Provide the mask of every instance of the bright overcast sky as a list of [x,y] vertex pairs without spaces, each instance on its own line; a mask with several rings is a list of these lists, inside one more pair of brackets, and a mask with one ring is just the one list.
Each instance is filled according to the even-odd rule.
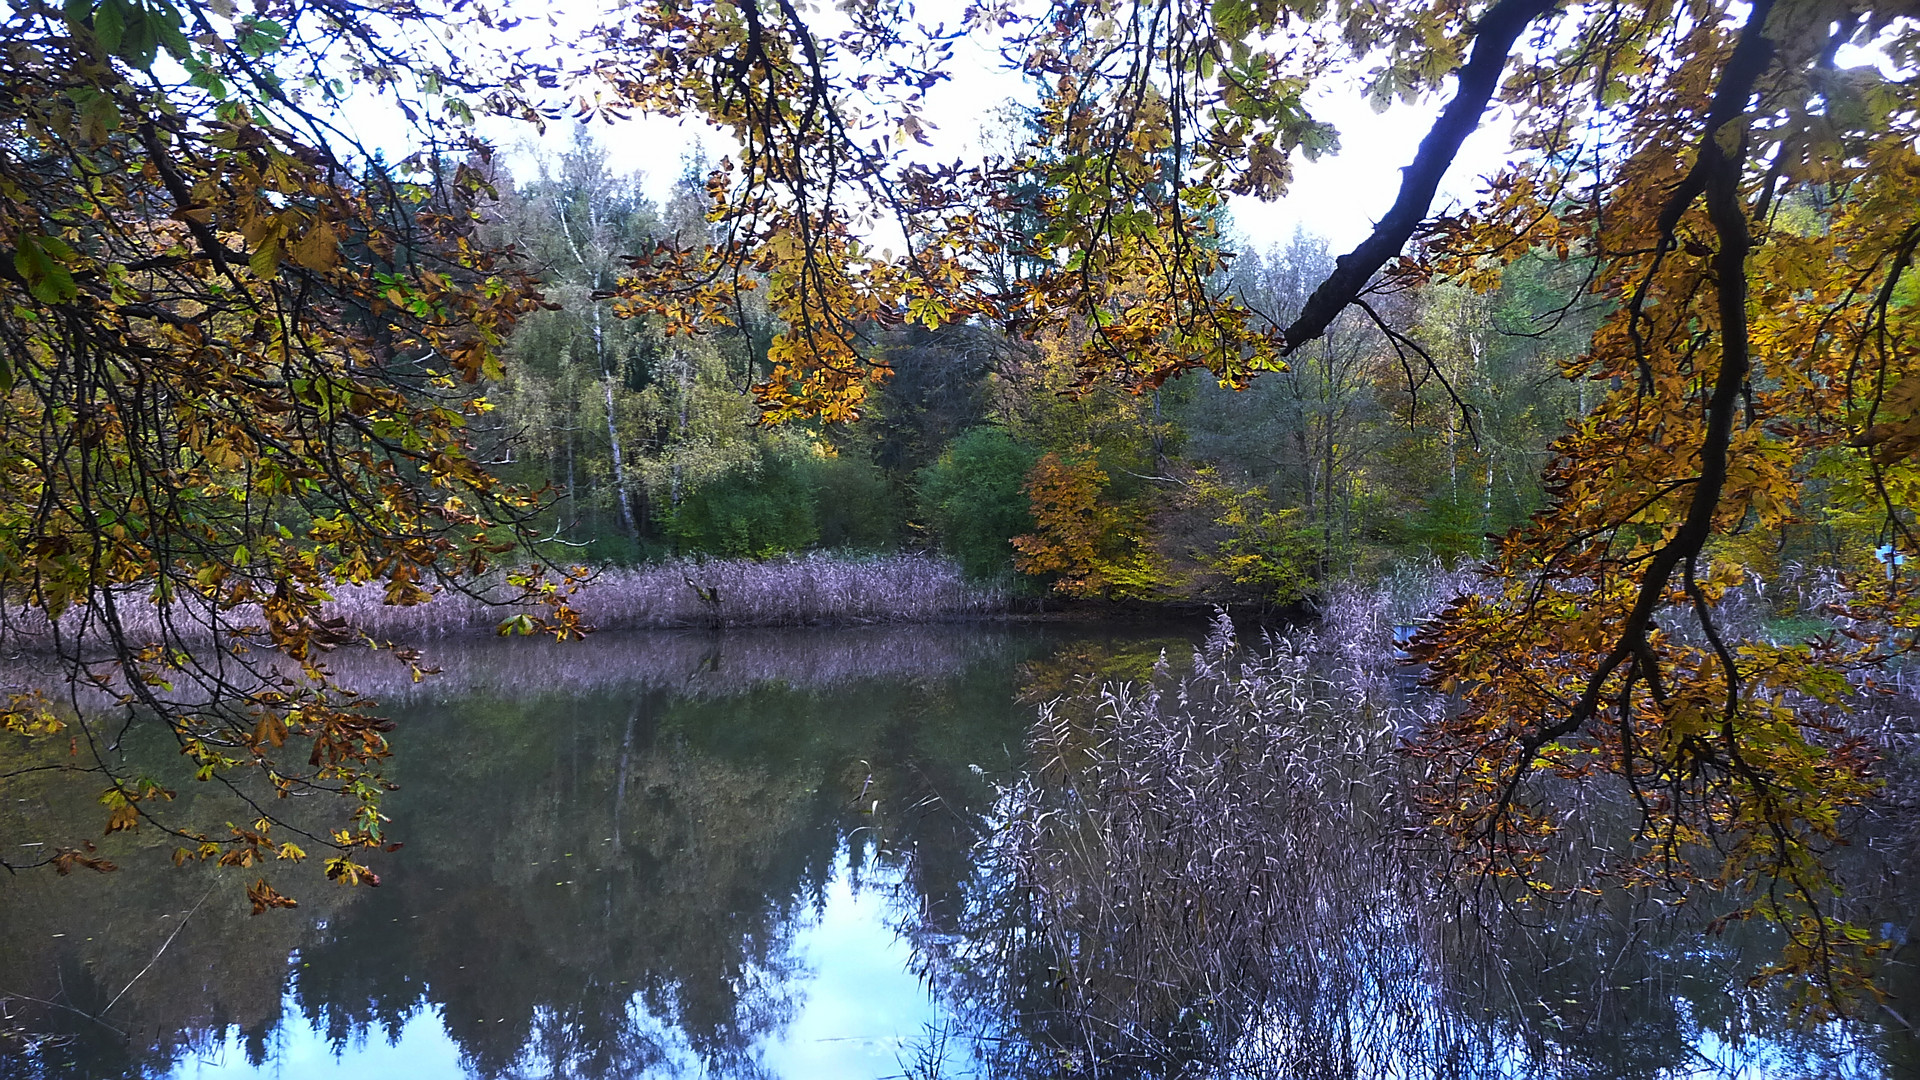
[[[1235,226],[1253,251],[1284,244],[1297,227],[1325,237],[1336,253],[1352,249],[1391,205],[1405,168],[1451,89],[1450,84],[1418,105],[1397,105],[1375,114],[1357,87],[1324,86],[1308,103],[1316,117],[1334,124],[1340,133],[1342,152],[1311,163],[1296,158],[1295,179],[1289,194],[1271,203],[1237,196],[1230,203]],[[984,147],[1005,152],[1013,139],[997,126],[1002,104],[1017,98],[1032,99],[1032,88],[1003,66],[1001,55],[969,37],[956,41],[948,79],[928,93],[926,116],[934,125],[932,149],[911,148],[923,160],[949,162],[977,157]],[[664,202],[688,152],[701,143],[714,161],[730,152],[730,139],[714,129],[645,117],[613,125],[593,123],[595,137],[607,149],[615,172],[637,174],[650,198]],[[1443,181],[1436,209],[1471,200],[1484,177],[1498,169],[1509,149],[1507,128],[1496,119],[1469,138]],[[515,173],[531,172],[527,151],[540,146],[557,153],[571,144],[573,122],[552,123],[543,137],[525,123],[489,118],[479,129],[502,149]],[[391,97],[380,96],[348,106],[347,126],[396,151],[404,144],[407,127],[391,114]],[[959,0],[922,0],[917,6],[922,19],[935,19],[950,7],[949,21],[959,17]],[[1849,47],[1841,56],[1842,64],[1888,64],[1883,53]],[[590,19],[601,2],[574,1],[575,20],[559,15],[560,23]],[[548,0],[542,12],[567,9],[567,0]],[[817,12],[822,19],[835,18],[830,8]]]
[[[1391,204],[1406,166],[1445,99],[1437,96],[1417,106],[1398,105],[1377,115],[1357,88],[1343,94],[1329,89],[1310,104],[1315,114],[1340,130],[1342,151],[1312,163],[1296,158],[1295,182],[1287,195],[1271,203],[1238,196],[1230,202],[1235,226],[1255,251],[1285,243],[1297,226],[1327,238],[1336,253],[1353,248]],[[938,129],[929,135],[935,147],[918,152],[926,160],[952,161],[977,156],[983,147],[1006,149],[1011,137],[995,123],[1001,104],[1030,92],[1016,74],[1003,70],[998,54],[969,39],[957,43],[950,69],[953,77],[930,92],[925,115]],[[594,135],[607,150],[614,172],[639,174],[650,197],[663,202],[686,154],[700,141],[715,160],[729,152],[730,141],[716,130],[649,117],[612,125],[593,123]],[[1441,187],[1440,204],[1470,197],[1484,176],[1499,167],[1507,150],[1505,128],[1490,124],[1469,139]],[[556,153],[571,143],[573,122],[561,120],[540,138],[525,124],[495,120],[483,122],[481,131],[503,149],[516,173],[528,167],[525,150],[536,144]]]

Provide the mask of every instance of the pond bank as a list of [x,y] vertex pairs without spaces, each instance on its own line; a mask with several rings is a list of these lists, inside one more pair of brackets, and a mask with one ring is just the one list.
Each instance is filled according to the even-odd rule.
[[[587,626],[595,630],[702,630],[991,622],[1083,625],[1120,624],[1147,626],[1206,623],[1216,605],[1196,602],[1157,603],[1020,595],[1005,585],[970,582],[955,561],[928,553],[864,556],[819,552],[764,561],[678,559],[638,566],[598,568],[570,601]],[[386,604],[384,581],[359,585],[334,584],[321,615],[348,639],[417,644],[449,638],[494,636],[503,621],[526,608],[506,602],[514,591],[498,583],[470,585],[471,593],[445,588],[426,604]],[[163,610],[137,585],[115,589],[115,615],[129,642],[167,641],[189,645],[218,637],[247,636],[263,619],[257,607],[246,604],[211,617],[202,601],[187,598]],[[0,648],[30,655],[55,651],[56,639],[42,613],[23,609],[10,611],[0,634]],[[1319,610],[1308,601],[1283,607],[1234,605],[1235,620],[1262,626],[1298,625],[1318,620]],[[101,621],[75,609],[60,619],[65,644],[98,642],[105,634]]]
[[[1215,611],[1214,604],[1107,601],[1019,595],[1001,585],[969,582],[955,562],[939,556],[916,554],[862,557],[824,552],[770,560],[676,560],[639,566],[602,568],[572,602],[587,624],[598,630],[726,629],[947,623],[981,621],[1092,624],[1206,623]],[[507,610],[461,595],[443,595],[430,604],[401,609],[383,604],[377,585],[342,589],[333,611],[367,637],[416,640],[471,633],[492,634]],[[1300,623],[1318,616],[1308,605],[1235,611],[1265,623]]]
[[[600,569],[572,600],[586,624],[602,630],[807,626],[829,624],[928,623],[995,617],[1013,611],[1012,597],[1003,589],[969,583],[953,561],[929,555],[851,556],[817,553],[775,560],[676,560],[632,567]],[[343,590],[335,610],[361,633],[381,638],[416,639],[477,632],[491,633],[508,611],[466,596],[444,594],[428,605],[400,609],[382,604],[377,587]]]
[[[676,560],[640,566],[600,568],[574,596],[571,604],[589,627],[601,630],[703,629],[956,622],[1016,616],[1015,600],[1007,589],[967,582],[956,563],[936,556],[911,554],[866,557],[816,553],[775,560]],[[500,583],[472,583],[472,594],[445,588],[428,603],[405,605],[386,604],[384,581],[358,585],[334,584],[320,614],[349,638],[415,643],[451,637],[492,636],[506,618],[526,609],[506,602],[516,592]],[[189,598],[164,609],[153,604],[144,585],[115,589],[114,612],[127,640],[191,644],[231,635],[246,635],[263,620],[258,607],[246,604],[211,617],[203,601]],[[54,651],[56,639],[42,612],[24,609],[11,611],[1,632],[5,649],[30,654]],[[75,609],[59,620],[67,648],[104,639],[101,621]]]

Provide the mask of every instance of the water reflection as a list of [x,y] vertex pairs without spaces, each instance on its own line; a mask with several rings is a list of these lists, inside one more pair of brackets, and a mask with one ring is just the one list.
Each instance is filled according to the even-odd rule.
[[[1101,771],[1123,756],[1097,716],[1059,708],[1036,730],[1034,701],[1073,691],[1090,671],[1146,676],[1164,648],[1183,660],[1184,638],[967,628],[594,638],[583,648],[474,643],[438,649],[445,675],[415,687],[379,656],[352,657],[354,679],[394,703],[403,724],[390,831],[408,846],[383,862],[377,890],[275,878],[301,908],[251,919],[232,879],[165,865],[171,844],[149,831],[115,837],[113,878],[27,875],[0,882],[0,1080],[49,1076],[998,1076],[1898,1076],[1914,1054],[1895,1022],[1796,1034],[1774,999],[1741,983],[1768,942],[1756,927],[1706,937],[1695,915],[1613,896],[1488,926],[1489,911],[1450,890],[1416,846],[1370,844],[1409,825],[1388,776],[1400,717],[1359,707],[1367,687],[1316,684],[1306,665],[1274,683],[1301,702],[1286,730],[1198,723],[1196,712],[1161,709],[1180,724],[1134,732],[1167,781],[1193,781],[1195,755],[1212,754],[1211,799],[1246,810],[1238,823],[1177,814],[1168,783],[1110,783]],[[1859,846],[1859,880],[1896,883],[1862,898],[1904,927],[1911,834],[1889,827]],[[10,786],[0,817],[80,811],[88,793]],[[1346,657],[1356,679],[1392,673],[1376,656]],[[1912,978],[1889,968],[1896,1012]]]
[[[256,919],[200,872],[163,867],[161,838],[136,835],[154,849],[111,851],[125,869],[110,879],[27,876],[1,884],[0,971],[11,1024],[39,1050],[11,1056],[0,1075],[151,1075],[231,1043],[248,1061],[267,1063],[305,1027],[345,1054],[414,1032],[429,1013],[459,1051],[459,1067],[478,1075],[636,1076],[694,1063],[713,1074],[764,1076],[763,1052],[801,1016],[809,983],[797,935],[829,929],[858,892],[895,898],[901,911],[940,907],[966,883],[995,777],[1005,777],[1024,740],[1028,709],[1014,700],[1018,665],[1050,647],[1045,634],[968,629],[705,637],[599,638],[567,655],[482,644],[441,650],[447,676],[401,697],[402,753],[390,773],[401,785],[386,806],[407,849],[385,861],[379,889],[347,890],[305,882],[298,912]],[[199,907],[150,970],[134,978],[196,903]],[[860,946],[861,959],[890,947],[890,937]],[[814,956],[815,974],[839,958]],[[903,955],[893,969],[912,986]]]
[[[919,944],[925,971],[967,1009],[962,1026],[995,1077],[1255,1078],[1434,1077],[1817,1077],[1903,1075],[1912,1035],[1892,1003],[1858,1002],[1865,1023],[1796,1027],[1781,989],[1747,983],[1780,945],[1770,928],[1753,922],[1710,928],[1729,905],[1710,897],[1612,889],[1546,899],[1495,880],[1461,880],[1420,828],[1409,794],[1424,764],[1400,753],[1393,733],[1421,726],[1444,701],[1404,693],[1373,653],[1352,646],[1384,634],[1298,635],[1252,655],[1239,651],[1223,623],[1185,677],[1162,670],[1146,685],[1099,688],[1046,704],[1034,732],[1029,769],[1006,791],[970,905],[948,924],[924,923]],[[1841,854],[1843,870],[1863,885],[1843,915],[1868,924],[1920,910],[1881,841],[1903,833],[1893,820],[1862,823],[1860,854]],[[1624,850],[1636,820],[1628,805],[1568,789],[1552,795],[1574,824],[1555,874],[1578,886],[1608,847]],[[1898,997],[1903,968],[1889,966],[1887,983]]]

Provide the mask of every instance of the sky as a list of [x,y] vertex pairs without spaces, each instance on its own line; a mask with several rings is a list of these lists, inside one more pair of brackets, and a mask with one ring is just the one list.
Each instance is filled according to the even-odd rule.
[[[1390,206],[1420,141],[1452,90],[1450,84],[1413,105],[1397,103],[1383,113],[1374,111],[1357,85],[1322,84],[1308,98],[1311,111],[1340,130],[1342,151],[1311,163],[1296,155],[1294,181],[1288,193],[1273,202],[1233,196],[1229,207],[1245,251],[1284,245],[1297,227],[1324,237],[1336,254],[1354,248]],[[913,148],[923,161],[972,160],[985,148],[1005,148],[1013,141],[1003,125],[1001,104],[1031,95],[1033,89],[1006,68],[998,52],[969,37],[956,41],[947,81],[930,90],[925,105],[932,148]],[[654,117],[640,117],[613,125],[591,124],[615,171],[636,176],[651,199],[664,204],[686,156],[700,146],[713,161],[727,155],[731,141],[719,130]],[[1496,119],[1485,122],[1466,142],[1443,181],[1433,213],[1473,199],[1482,179],[1500,168],[1510,150],[1507,127]],[[478,129],[504,152],[509,167],[519,176],[533,173],[532,156],[542,150],[557,154],[571,145],[575,121],[557,121],[542,134],[524,122],[484,117]],[[402,153],[412,135],[388,96],[368,96],[348,105],[343,120],[372,144]],[[584,26],[599,17],[604,0],[541,0],[539,23],[551,12],[559,32],[570,22]],[[1895,78],[1884,51],[1848,46],[1839,57],[1842,66],[1873,65]],[[922,21],[957,20],[964,0],[918,0],[917,14]],[[812,14],[829,33],[837,12],[821,4]]]
[[[1376,114],[1357,87],[1328,86],[1308,101],[1315,116],[1334,124],[1341,133],[1341,152],[1310,163],[1296,155],[1294,184],[1285,196],[1272,202],[1236,196],[1229,203],[1236,227],[1254,251],[1285,244],[1297,227],[1327,238],[1336,254],[1359,244],[1389,207],[1420,140],[1447,99],[1441,93],[1414,105],[1399,104]],[[1031,93],[1016,74],[1004,70],[999,54],[970,39],[956,43],[948,80],[930,91],[925,108],[933,147],[920,155],[928,161],[975,158],[984,148],[1008,145],[999,105]],[[596,122],[591,125],[615,172],[639,174],[650,198],[663,203],[686,155],[702,144],[713,160],[725,155],[731,143],[722,132],[654,117],[645,117],[613,125]],[[1505,127],[1489,123],[1469,138],[1442,185],[1437,210],[1473,195],[1480,178],[1500,167],[1508,148]],[[540,148],[557,154],[572,142],[574,121],[554,122],[542,137],[526,124],[496,119],[483,121],[479,130],[503,150],[514,172],[530,171],[530,155]]]

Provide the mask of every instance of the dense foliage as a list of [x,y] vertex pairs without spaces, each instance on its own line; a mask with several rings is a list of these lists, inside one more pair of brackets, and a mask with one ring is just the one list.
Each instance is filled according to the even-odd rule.
[[[97,774],[109,832],[150,823],[179,834],[178,856],[240,866],[305,857],[301,842],[328,846],[327,876],[350,882],[369,877],[361,852],[383,843],[378,769],[391,725],[330,680],[320,654],[343,636],[320,609],[337,583],[380,582],[390,604],[422,603],[435,585],[483,575],[514,547],[534,498],[497,478],[471,451],[464,431],[488,405],[469,388],[500,373],[500,348],[520,318],[540,305],[533,281],[477,240],[473,208],[487,181],[454,147],[427,151],[398,166],[337,154],[328,109],[346,85],[325,72],[351,54],[368,66],[430,71],[430,61],[323,6],[195,7],[107,0],[100,4],[13,4],[2,27],[0,233],[12,250],[0,273],[0,535],[0,582],[10,630],[45,633],[70,666],[71,709],[58,716],[38,692],[16,692],[0,718],[5,731],[44,738],[75,724],[60,750],[9,762],[8,775],[62,768]],[[243,823],[206,833],[200,823],[170,824],[163,807],[176,793],[110,754],[125,727],[97,714],[100,703],[167,726],[200,780],[230,787]],[[347,795],[349,819],[276,835],[278,800],[313,788]],[[60,869],[108,864],[69,842],[28,849]],[[257,906],[289,903],[261,878],[250,890]],[[398,5],[396,26],[425,16]],[[572,633],[563,606],[554,627]],[[188,647],[213,633],[213,649]]]

